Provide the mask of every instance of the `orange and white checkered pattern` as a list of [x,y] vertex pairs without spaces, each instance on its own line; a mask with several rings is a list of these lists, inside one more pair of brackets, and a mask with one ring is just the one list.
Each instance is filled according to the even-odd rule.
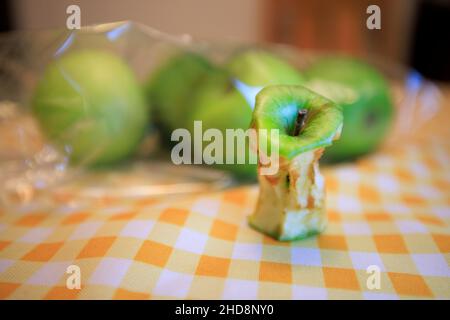
[[[248,226],[247,219],[255,204],[258,186],[250,186],[214,193],[177,198],[143,199],[134,201],[109,198],[81,207],[73,206],[64,201],[53,212],[37,212],[31,208],[20,214],[0,212],[0,299],[164,299],[168,298],[211,299],[391,299],[416,298],[450,299],[450,169],[449,165],[450,147],[447,133],[418,139],[397,147],[388,148],[355,164],[323,169],[327,183],[328,228],[322,235],[290,243],[278,242],[255,231]],[[66,289],[66,269],[71,264],[81,268],[81,289]],[[369,275],[366,270],[369,265],[377,265],[381,271],[381,289],[370,290],[366,285]]]

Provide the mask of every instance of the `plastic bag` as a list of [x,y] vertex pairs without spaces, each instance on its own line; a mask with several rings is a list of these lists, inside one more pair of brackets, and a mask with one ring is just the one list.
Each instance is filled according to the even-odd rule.
[[[163,146],[165,138],[153,123],[152,112],[148,122],[142,129],[142,137],[136,140],[136,146],[130,150],[115,164],[92,169],[93,152],[82,152],[74,162],[76,146],[70,144],[80,141],[78,133],[98,125],[95,119],[104,119],[108,114],[95,118],[90,113],[96,98],[88,95],[90,88],[83,88],[74,78],[74,74],[67,73],[71,66],[58,66],[59,60],[73,52],[91,50],[111,53],[130,68],[137,83],[141,85],[172,57],[182,52],[192,52],[206,57],[215,64],[222,65],[235,53],[254,46],[232,43],[217,43],[194,41],[191,37],[167,35],[146,26],[130,22],[119,22],[88,27],[78,30],[20,32],[2,35],[0,42],[0,205],[12,210],[27,206],[51,206],[55,201],[81,198],[166,196],[174,194],[216,190],[234,183],[230,175],[225,172],[198,166],[176,166],[171,163],[168,150]],[[435,115],[438,110],[440,95],[436,85],[422,78],[417,72],[377,60],[369,60],[385,77],[390,85],[396,110],[395,123],[385,143],[395,143]],[[81,119],[57,130],[65,135],[64,143],[55,142],[41,125],[49,122],[62,123],[67,120],[52,119],[45,111],[40,121],[31,106],[39,82],[48,65],[54,63],[57,74],[52,81],[57,82],[62,79],[63,84],[72,88],[85,107],[80,115],[75,116]],[[298,50],[287,46],[277,45],[260,45],[256,47],[278,54],[301,71],[322,56],[318,53]],[[119,139],[108,139],[107,135],[98,134],[90,136],[85,144],[94,144],[93,150],[107,149]],[[238,78],[231,81],[251,105],[251,100],[260,88],[251,88]],[[43,95],[54,95],[52,89],[44,89]],[[127,131],[131,130],[137,122],[130,122]],[[51,101],[64,105],[72,102]],[[75,74],[80,69],[72,66]],[[111,82],[105,79],[105,86]]]

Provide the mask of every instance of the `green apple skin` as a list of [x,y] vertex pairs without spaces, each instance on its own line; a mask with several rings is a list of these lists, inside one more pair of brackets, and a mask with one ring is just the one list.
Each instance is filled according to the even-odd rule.
[[[197,89],[196,93],[192,100],[192,114],[188,119],[186,127],[190,128],[194,120],[203,120],[203,130],[210,128],[217,128],[225,135],[226,129],[240,129],[247,130],[252,118],[253,107],[235,87],[234,81],[238,80],[249,86],[262,87],[269,85],[282,84],[292,85],[300,84],[305,81],[302,75],[294,68],[277,56],[261,50],[247,50],[234,55],[226,64],[223,70],[218,68],[207,77]],[[257,175],[257,164],[226,164],[218,166],[234,173],[236,177],[246,180],[255,180]]]
[[324,162],[337,162],[351,160],[371,152],[377,148],[386,136],[392,123],[394,110],[387,83],[381,74],[371,66],[361,61],[346,57],[326,57],[319,60],[306,70],[305,74],[308,80],[307,87],[335,101],[343,106],[344,124],[341,138],[329,148],[322,158]]
[[234,55],[227,64],[227,69],[233,77],[250,86],[286,85],[297,85],[305,82],[304,77],[296,69],[286,62],[280,57],[266,51],[254,49],[241,52]]
[[[195,120],[201,120],[203,132],[208,129],[216,129],[220,130],[223,136],[223,150],[226,151],[226,129],[242,129],[246,130],[251,120],[252,114],[252,109],[248,104],[244,97],[235,89],[229,75],[225,70],[217,69],[208,76],[207,80],[197,89],[197,93],[191,101],[194,111],[188,118],[185,127],[189,129],[192,134],[193,130],[193,124]],[[231,172],[237,177],[244,180],[256,179],[256,164],[217,164],[216,167]],[[210,142],[204,142],[204,146]],[[235,149],[235,161],[237,154]],[[248,152],[246,158],[248,162]],[[225,154],[223,158],[225,162]]]
[[197,54],[193,53],[182,53],[172,57],[164,64],[155,71],[145,85],[148,101],[152,104],[155,121],[160,129],[164,140],[170,141],[170,135],[172,131],[184,125],[186,117],[190,112],[188,101],[198,85],[211,71],[213,67],[208,60]]
[[50,63],[46,68],[37,86],[32,99],[32,110],[47,136],[58,144],[71,149],[71,161],[75,163],[82,163],[94,166],[115,163],[125,158],[134,152],[145,132],[148,122],[148,109],[142,89],[129,66],[119,57],[106,51],[96,50],[82,50],[69,53]]
[[[302,86],[294,86],[277,85],[267,87],[260,92],[257,97],[257,107],[253,113],[252,127],[259,129],[266,129],[269,131],[273,129],[278,129],[280,134],[276,142],[272,142],[268,133],[267,137],[268,145],[270,145],[277,142],[280,158],[291,161],[300,154],[326,147],[331,146],[334,140],[341,134],[342,130],[343,119],[342,106]],[[292,136],[298,112],[302,109],[306,109],[311,116],[307,118],[306,124],[298,136]]]

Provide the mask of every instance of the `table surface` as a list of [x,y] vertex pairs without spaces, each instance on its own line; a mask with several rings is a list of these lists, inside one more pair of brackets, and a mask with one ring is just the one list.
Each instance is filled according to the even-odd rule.
[[[277,242],[248,227],[247,218],[255,205],[258,189],[256,185],[185,197],[176,201],[169,198],[126,200],[108,197],[97,200],[81,210],[67,205],[63,200],[55,210],[12,213],[0,209],[0,299],[7,299],[168,299],[178,298],[201,299],[386,299],[423,298],[450,299],[450,169],[449,165],[450,149],[450,105],[448,101],[436,117],[407,142],[384,148],[377,153],[351,164],[322,169],[326,180],[329,226],[322,235],[290,243]],[[80,267],[81,289],[67,289],[67,280],[73,279],[66,271],[71,264]],[[379,288],[373,288],[374,273],[368,274],[369,265],[379,271]]]

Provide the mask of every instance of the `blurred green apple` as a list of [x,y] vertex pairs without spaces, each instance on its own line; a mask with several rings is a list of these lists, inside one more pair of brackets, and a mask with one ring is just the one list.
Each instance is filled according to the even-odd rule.
[[190,112],[188,101],[198,85],[211,71],[214,67],[210,64],[208,60],[197,54],[193,53],[184,53],[173,56],[154,72],[146,84],[146,91],[147,97],[153,108],[154,116],[156,122],[163,135],[164,140],[170,140],[170,135],[173,130],[177,128],[182,127],[185,122],[186,117]]
[[333,162],[350,160],[375,150],[384,139],[391,125],[394,113],[388,85],[382,75],[370,65],[356,59],[345,57],[330,57],[320,59],[311,65],[304,73],[308,80],[306,87],[342,105],[344,117],[344,124],[341,138],[328,148],[323,157],[324,162]]
[[[225,138],[226,129],[247,129],[251,121],[256,94],[265,86],[279,84],[293,85],[303,83],[304,79],[298,71],[276,55],[260,50],[247,50],[238,53],[229,60],[224,69],[217,69],[206,77],[197,88],[191,102],[192,113],[187,119],[186,128],[192,128],[193,120],[202,120],[203,129],[216,128],[220,130]],[[219,166],[231,171],[241,178],[256,178],[256,164],[225,164]],[[227,153],[224,140],[224,153]],[[237,149],[233,154],[237,155]]]
[[255,49],[239,52],[233,56],[228,63],[226,68],[231,73],[232,77],[250,86],[256,86],[281,85],[279,84],[292,85],[300,84],[305,81],[304,77],[292,66],[280,57],[267,51]]
[[[193,112],[187,118],[185,125],[192,134],[195,119],[202,121],[202,127],[203,131],[210,129],[219,129],[224,138],[221,157],[225,162],[226,146],[226,142],[225,137],[226,133],[226,129],[247,129],[251,119],[252,113],[252,109],[248,104],[243,95],[235,89],[229,73],[222,69],[217,69],[209,75],[207,79],[201,84],[192,98],[191,104]],[[244,179],[256,177],[256,164],[221,164],[216,167],[233,172],[236,176]],[[203,152],[203,147],[208,143],[204,143],[201,150],[193,150],[196,152]],[[236,163],[237,150],[234,150],[235,162]],[[248,152],[246,156],[248,160]]]
[[71,152],[70,161],[92,165],[110,164],[123,159],[131,154],[137,147],[145,132],[148,121],[148,110],[142,90],[131,69],[121,58],[109,52],[97,50],[82,50],[69,53],[50,63],[46,68],[42,77],[39,82],[32,98],[32,109],[42,128],[49,138]]

